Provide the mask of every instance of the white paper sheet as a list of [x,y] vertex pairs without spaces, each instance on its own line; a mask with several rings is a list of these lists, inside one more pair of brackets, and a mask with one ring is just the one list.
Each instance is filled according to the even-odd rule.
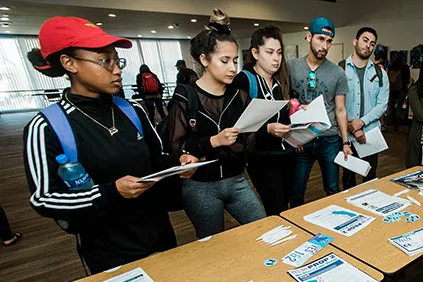
[[388,149],[388,146],[379,128],[380,127],[377,127],[365,133],[366,139],[366,144],[361,144],[354,140],[353,142],[352,142],[360,158],[364,158],[364,157],[378,153],[387,149]]
[[178,166],[172,167],[168,169],[152,174],[143,177],[139,180],[136,182],[152,181],[156,182],[166,177],[181,173],[185,171],[200,167],[217,161],[218,160],[213,160],[211,161],[206,161],[189,164],[182,166]]
[[324,282],[374,282],[378,281],[374,279],[355,267],[333,253],[321,258],[302,267],[292,270],[287,271],[296,281],[303,282],[309,282],[313,281]]
[[288,104],[289,100],[284,100],[280,101],[259,99],[253,99],[245,110],[240,117],[234,126],[234,128],[241,128],[243,132],[255,132],[268,120]]
[[409,201],[404,199],[391,196],[378,190],[370,189],[349,197],[345,199],[349,203],[378,215],[383,216],[387,216],[395,212],[402,210],[410,205]]
[[345,160],[343,152],[339,152],[334,161],[337,164],[349,170],[366,177],[371,168],[370,164],[366,161],[360,159],[353,156],[348,156],[347,160]]
[[283,139],[292,146],[296,148],[303,145],[307,143],[331,127],[331,124],[325,108],[324,100],[322,95],[320,95],[307,106],[307,110],[299,110],[290,117],[291,121],[291,130],[288,136]]
[[332,205],[306,216],[304,216],[304,220],[313,224],[315,224],[328,229],[332,231],[346,236],[350,236],[356,233],[364,228],[374,220],[375,218],[358,213],[335,205]]
[[331,124],[325,108],[324,99],[322,94],[315,99],[307,106],[307,110],[300,109],[296,112],[290,117],[292,125],[303,125],[315,122],[322,123],[326,125],[330,128]]
[[105,282],[153,282],[155,281],[148,276],[148,274],[141,268],[139,267],[135,269],[104,281]]

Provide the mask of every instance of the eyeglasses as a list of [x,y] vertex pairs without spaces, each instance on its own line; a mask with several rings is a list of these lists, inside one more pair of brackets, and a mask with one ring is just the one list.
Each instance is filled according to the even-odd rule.
[[76,57],[72,57],[78,60],[90,62],[95,63],[102,66],[103,67],[107,70],[112,72],[116,65],[117,65],[120,70],[121,68],[121,70],[125,68],[127,64],[127,62],[125,58],[105,58],[101,60],[97,61],[98,60],[93,60],[84,58]]
[[315,89],[317,86],[316,75],[314,71],[309,71],[308,74],[308,78],[309,80],[308,85],[311,89]]

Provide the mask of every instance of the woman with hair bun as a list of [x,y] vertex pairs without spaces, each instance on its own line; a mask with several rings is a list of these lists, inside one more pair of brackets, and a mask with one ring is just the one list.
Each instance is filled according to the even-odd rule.
[[[196,230],[197,237],[201,238],[224,231],[224,208],[242,225],[265,217],[265,212],[244,174],[245,158],[247,151],[251,150],[254,140],[254,134],[242,134],[240,129],[233,127],[249,102],[248,94],[230,86],[237,72],[238,56],[238,47],[229,27],[229,18],[223,11],[215,9],[207,27],[191,40],[191,55],[203,68],[203,76],[188,87],[179,86],[175,89],[172,104],[169,110],[169,125],[172,148],[174,152],[185,149],[198,158],[218,161],[205,167],[200,167],[190,180],[184,180],[182,193],[184,208]],[[188,99],[198,99],[198,111],[193,119],[188,111]]]
[[[40,29],[39,38],[41,49],[32,50],[27,56],[37,70],[51,77],[61,76],[66,74],[70,77],[71,86],[58,104],[64,116],[68,121],[74,136],[78,160],[88,174],[94,185],[83,191],[68,187],[58,173],[59,165],[55,158],[65,152],[56,134],[57,127],[52,127],[52,120],[42,112],[38,113],[24,129],[25,148],[24,153],[25,169],[29,187],[32,195],[30,199],[31,205],[39,214],[73,226],[74,232],[80,234],[82,255],[91,272],[96,273],[121,265],[176,246],[175,235],[157,189],[151,188],[154,182],[137,182],[141,177],[170,166],[198,161],[195,157],[180,152],[170,155],[162,153],[160,141],[141,106],[135,102],[125,102],[125,110],[130,109],[141,124],[142,131],[133,124],[123,108],[114,104],[112,97],[122,85],[122,71],[127,61],[119,56],[114,47],[130,48],[132,44],[129,40],[108,35],[96,25],[84,19],[72,17],[55,17],[46,21]],[[190,171],[180,177],[190,177],[194,172]]]

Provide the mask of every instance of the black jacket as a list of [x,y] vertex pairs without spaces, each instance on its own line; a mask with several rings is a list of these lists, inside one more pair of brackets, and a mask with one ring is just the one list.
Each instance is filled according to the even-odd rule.
[[156,185],[135,199],[126,199],[119,194],[114,182],[125,175],[140,177],[170,166],[178,164],[180,154],[170,155],[162,153],[160,141],[141,106],[133,101],[132,103],[142,123],[144,133],[142,137],[129,119],[112,103],[111,96],[102,96],[98,98],[89,98],[78,95],[68,94],[70,101],[100,123],[108,127],[112,126],[111,109],[113,105],[115,116],[115,124],[119,132],[112,136],[104,129],[85,116],[64,99],[58,104],[65,110],[76,139],[79,160],[95,184],[90,191],[84,192],[70,191],[56,172],[59,165],[54,158],[64,152],[54,132],[42,114],[37,114],[24,129],[25,148],[24,153],[25,168],[29,187],[32,195],[30,201],[33,208],[42,216],[70,221],[77,224],[80,230],[82,249],[85,256],[104,256],[104,269],[141,258],[172,247],[176,244],[172,228],[166,211],[161,205],[161,200]]
[[[255,134],[256,142],[254,154],[263,154],[267,155],[293,153],[295,149],[286,142],[282,143],[282,139],[272,135],[267,132],[267,124],[276,122],[288,125],[290,124],[289,113],[289,109],[287,104],[281,111],[266,122]],[[278,80],[274,78],[274,83],[271,90],[269,87],[264,78],[257,74],[252,65],[247,65],[243,68],[256,76],[258,88],[258,99],[277,100],[284,100]],[[235,88],[241,89],[249,93],[249,81],[247,75],[241,71],[234,79],[233,84]]]
[[198,78],[198,77],[197,73],[193,70],[189,68],[185,68],[183,69],[182,69],[178,72],[176,82],[177,85],[182,84],[190,84],[195,82]]
[[[195,156],[200,159],[204,157],[208,160],[218,159],[219,161],[198,169],[192,177],[193,180],[202,181],[214,181],[234,176],[242,173],[245,167],[246,155],[246,150],[251,150],[254,143],[254,134],[239,134],[236,142],[230,146],[222,146],[217,148],[213,148],[210,142],[210,137],[216,135],[223,129],[233,127],[240,116],[248,104],[249,100],[248,94],[232,87],[227,87],[225,94],[220,97],[210,94],[203,90],[195,84],[189,85],[195,88],[195,92],[199,98],[199,112],[196,118],[196,127],[197,132],[193,132],[190,128],[187,111],[187,94],[184,87],[179,86],[176,89],[169,107],[169,134],[172,144],[172,150],[176,152],[184,149]],[[221,109],[213,108],[208,106],[215,101],[220,98]],[[215,115],[209,113],[214,111]],[[208,104],[205,108],[204,103]]]

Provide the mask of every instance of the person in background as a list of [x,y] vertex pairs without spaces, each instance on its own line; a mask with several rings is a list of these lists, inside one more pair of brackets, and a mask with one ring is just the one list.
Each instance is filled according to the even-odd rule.
[[162,98],[163,92],[163,87],[161,83],[156,74],[152,73],[147,65],[144,64],[140,66],[139,73],[136,78],[137,87],[138,93],[144,101],[147,108],[148,114],[150,120],[154,125],[155,108],[156,108],[162,120],[166,117],[163,107],[163,102]]
[[193,70],[189,68],[188,69],[184,60],[178,60],[175,65],[178,71],[176,82],[177,85],[182,84],[190,84],[195,82],[198,78],[198,77],[197,73]]
[[[205,167],[198,168],[192,179],[184,181],[182,189],[182,200],[185,211],[193,224],[198,238],[203,238],[224,231],[224,208],[242,225],[266,217],[265,212],[244,173],[246,152],[253,146],[254,134],[241,135],[241,129],[233,127],[247,106],[249,99],[248,93],[237,89],[230,85],[236,75],[238,59],[238,47],[229,27],[229,17],[220,10],[215,9],[208,26],[191,40],[191,55],[204,69],[203,76],[191,85],[177,86],[169,111],[169,133],[174,153],[183,149],[188,151],[198,158],[210,161],[218,160]],[[187,107],[189,96],[198,101],[198,112],[195,118],[189,118]]]
[[[422,131],[423,123],[423,61],[420,65],[420,71],[418,80],[410,87],[409,92],[409,102],[411,109],[413,113],[413,118],[411,126],[408,135],[406,145],[406,168],[423,165],[422,153],[423,139],[423,129]],[[422,61],[422,58],[419,60]]]
[[[345,69],[345,73],[347,78],[349,91],[346,96],[346,105],[348,116],[349,141],[357,141],[359,144],[354,143],[351,147],[354,157],[359,157],[357,152],[356,147],[366,143],[366,132],[377,127],[380,128],[380,118],[386,111],[389,93],[389,82],[387,74],[383,69],[377,70],[378,66],[369,59],[373,52],[378,38],[376,31],[372,28],[368,27],[364,27],[359,29],[353,42],[353,54],[348,57],[344,63]],[[378,162],[378,153],[362,158],[362,159],[370,163],[371,168],[367,176],[363,178],[363,183],[376,178],[376,173]],[[344,189],[348,189],[356,186],[356,174],[344,167],[342,180]],[[382,79],[382,87],[378,80]],[[378,72],[382,75],[380,78]]]
[[328,19],[322,17],[314,19],[310,24],[306,39],[309,43],[309,52],[305,57],[288,61],[291,80],[292,96],[298,99],[301,104],[308,104],[320,95],[324,97],[326,110],[332,126],[314,139],[298,149],[297,168],[291,199],[290,208],[304,204],[304,197],[311,169],[316,160],[319,162],[323,180],[324,189],[327,195],[331,195],[340,191],[339,184],[339,166],[333,162],[341,148],[345,158],[352,153],[348,136],[348,122],[345,101],[345,96],[348,91],[348,84],[343,69],[326,59],[327,54],[332,44],[335,33],[335,27]]
[[0,204],[0,239],[2,240],[2,244],[5,246],[11,246],[15,244],[22,238],[22,234],[18,232],[12,232],[6,215],[3,209]]
[[392,60],[387,69],[387,72],[390,84],[390,89],[388,105],[386,120],[385,122],[386,124],[384,129],[389,129],[392,125],[395,131],[398,131],[398,127],[401,119],[400,115],[402,107],[408,91],[408,87],[410,79],[410,71],[409,67],[405,62],[404,54],[400,53],[399,55]]
[[[289,194],[293,185],[296,169],[296,156],[295,149],[287,143],[284,143],[282,137],[290,131],[289,106],[286,106],[279,112],[265,123],[256,133],[256,148],[248,157],[247,171],[261,199],[267,215],[278,215],[283,211],[287,209],[290,198]],[[257,99],[274,100],[289,100],[289,75],[283,50],[284,46],[280,29],[271,24],[254,32],[251,39],[250,49],[253,62],[244,66],[244,71],[249,72],[257,82],[257,90],[249,89],[250,83],[246,73],[240,72],[235,78],[233,84],[237,89],[242,89],[251,95],[252,91],[257,91]]]
[[[58,104],[65,115],[73,132],[78,154],[78,162],[82,165],[94,184],[88,191],[73,190],[68,187],[58,173],[59,165],[55,158],[65,152],[55,132],[42,112],[38,113],[24,129],[24,165],[29,188],[31,192],[30,204],[40,215],[58,220],[70,222],[80,236],[81,253],[88,267],[93,274],[143,258],[157,252],[165,251],[176,246],[175,235],[166,210],[162,203],[163,195],[159,194],[151,182],[138,182],[142,176],[176,165],[181,165],[199,161],[191,155],[181,152],[170,155],[162,152],[160,140],[141,105],[135,102],[128,103],[142,125],[141,133],[122,110],[114,104],[112,95],[118,91],[122,84],[122,70],[126,65],[126,60],[119,57],[115,47],[130,48],[133,44],[127,39],[108,35],[99,27],[85,19],[73,17],[54,17],[46,21],[41,27],[39,35],[40,49],[28,53],[28,57],[36,70],[51,77],[69,76],[71,85]],[[189,171],[180,177],[190,177],[194,171]]]

